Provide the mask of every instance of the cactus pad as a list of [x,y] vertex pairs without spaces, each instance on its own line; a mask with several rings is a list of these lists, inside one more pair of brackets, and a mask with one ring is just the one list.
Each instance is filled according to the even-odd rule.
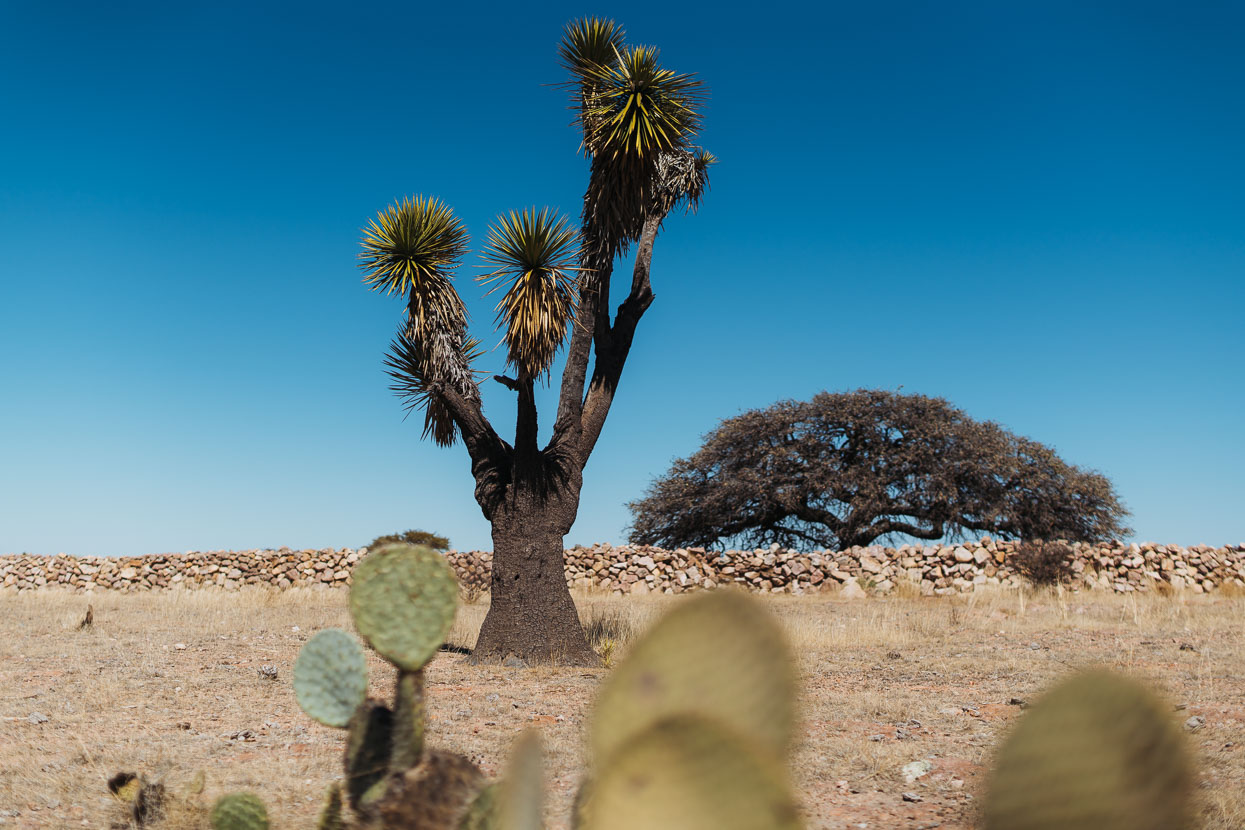
[[366,697],[368,683],[365,656],[357,641],[349,634],[339,629],[327,629],[319,632],[303,646],[295,663],[293,673],[293,683],[297,701],[307,714],[324,725],[341,728],[345,727],[356,710]]
[[543,798],[543,766],[540,743],[536,733],[529,731],[520,736],[511,753],[503,779],[499,783],[494,804],[494,826],[507,830],[541,830],[544,826],[542,818]]
[[496,830],[497,826],[496,815],[496,798],[499,785],[495,782],[487,785],[478,793],[468,806],[466,813],[458,825],[458,830]]
[[660,719],[686,713],[718,719],[749,738],[770,748],[776,757],[786,756],[794,718],[795,670],[779,626],[757,601],[740,592],[722,591],[700,595],[681,604],[656,623],[606,681],[596,702],[591,737],[596,762],[605,764],[616,749]]
[[1102,671],[1093,671],[1071,678],[1050,691],[1020,720],[1000,750],[988,790],[983,816],[985,830],[1180,830],[1191,826],[1188,799],[1192,776],[1182,736],[1171,720],[1169,711],[1144,687],[1132,680]]
[[357,812],[368,812],[374,802],[383,794],[393,742],[393,714],[387,706],[374,700],[367,700],[358,708],[349,723],[345,757],[346,789],[350,805]]
[[457,604],[458,587],[454,574],[442,555],[427,547],[395,544],[386,545],[371,553],[356,565],[349,599],[351,614],[360,633],[377,652],[401,668],[410,671],[419,670],[435,655],[452,625]]
[[788,788],[782,766],[771,754],[768,747],[754,743],[717,722],[694,716],[680,715],[656,723],[618,749],[594,781],[591,796],[583,804],[582,827],[586,830],[629,830],[658,827],[686,830],[794,830],[801,826],[797,806]]
[[318,818],[317,825],[317,830],[344,830],[345,826],[342,814],[343,804],[341,782],[333,782],[326,790],[324,804]]
[[252,793],[234,793],[221,797],[215,804],[210,815],[210,822],[213,830],[268,830],[269,824],[266,809],[262,801]]

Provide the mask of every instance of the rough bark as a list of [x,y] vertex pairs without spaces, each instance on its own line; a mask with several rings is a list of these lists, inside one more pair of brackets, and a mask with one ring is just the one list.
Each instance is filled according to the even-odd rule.
[[530,665],[547,663],[594,666],[601,662],[587,641],[565,579],[563,540],[577,514],[581,481],[577,475],[553,488],[529,482],[516,487],[491,516],[493,545],[490,606],[473,652],[473,662],[502,662],[513,655]]

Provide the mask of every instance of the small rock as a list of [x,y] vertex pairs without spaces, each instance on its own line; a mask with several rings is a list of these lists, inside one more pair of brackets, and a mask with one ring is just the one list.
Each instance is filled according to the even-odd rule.
[[261,679],[273,681],[277,680],[279,673],[276,665],[264,664],[256,670]]
[[869,736],[868,740],[872,742],[880,742],[884,740],[884,735],[880,734],[875,734]]
[[922,802],[923,798],[918,794],[910,792],[905,792],[901,795],[904,802],[917,803]]
[[1204,717],[1194,715],[1187,719],[1184,724],[1185,729],[1191,732],[1197,731],[1204,727],[1205,723]]
[[41,713],[36,711],[29,714],[27,718],[27,721],[32,724],[40,724],[48,722],[49,718]]
[[866,593],[855,578],[850,578],[843,582],[839,595],[843,599],[861,599],[866,597]]
[[174,643],[174,650],[186,650],[187,647],[185,643]]
[[495,703],[499,701],[499,695],[496,693],[490,693],[486,695],[485,701],[491,703]]
[[905,765],[900,769],[907,783],[911,783],[929,773],[933,768],[932,763],[926,760],[918,760]]

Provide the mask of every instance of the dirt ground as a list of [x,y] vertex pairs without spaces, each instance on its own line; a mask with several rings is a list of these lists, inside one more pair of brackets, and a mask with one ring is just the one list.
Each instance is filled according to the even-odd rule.
[[[972,828],[993,748],[1023,707],[1052,682],[1079,667],[1102,664],[1147,679],[1170,701],[1177,724],[1198,715],[1204,724],[1187,736],[1200,763],[1198,799],[1207,829],[1245,827],[1245,599],[1232,596],[1126,596],[1000,591],[946,598],[893,597],[843,601],[832,594],[765,599],[789,633],[803,679],[800,736],[791,769],[811,828]],[[266,799],[275,828],[312,827],[325,786],[339,775],[344,732],[317,725],[299,711],[289,681],[300,644],[323,626],[350,627],[344,590],[261,590],[77,595],[51,591],[0,596],[0,828],[110,827],[125,815],[104,784],[114,772],[133,771],[166,783],[175,809],[163,827],[207,827],[205,807],[224,791],[253,790]],[[428,668],[430,743],[470,756],[490,775],[498,774],[514,736],[537,725],[544,741],[550,828],[566,828],[569,805],[584,765],[584,730],[592,699],[606,669],[472,667],[458,654],[441,653]],[[584,617],[624,631],[615,659],[626,651],[625,628],[640,632],[675,598],[577,596]],[[470,647],[485,611],[484,600],[462,607],[450,642]],[[382,661],[372,658],[373,694],[388,696],[392,679]],[[933,766],[926,775],[908,782],[901,767],[925,759]],[[77,629],[89,602],[94,606],[94,625]],[[265,664],[277,667],[278,679],[265,679],[258,670]]]

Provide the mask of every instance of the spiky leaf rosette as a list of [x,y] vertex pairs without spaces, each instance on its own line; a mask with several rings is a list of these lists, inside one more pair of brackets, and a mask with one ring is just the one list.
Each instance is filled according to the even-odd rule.
[[631,737],[600,769],[589,798],[584,802],[582,825],[586,830],[629,830],[656,827],[684,830],[794,830],[801,826],[797,805],[788,786],[784,768],[768,747],[756,745],[719,722],[692,715],[680,715],[652,723],[647,729]]
[[663,718],[689,713],[714,718],[782,758],[787,752],[794,721],[795,670],[779,626],[756,600],[737,591],[718,591],[694,597],[665,615],[633,649],[606,681],[596,701],[591,732],[594,757],[603,764],[627,741]]
[[681,202],[685,204],[688,212],[695,212],[709,187],[708,168],[718,162],[714,155],[702,149],[691,151],[673,151],[660,153],[657,160],[656,180],[654,191],[654,206],[659,214],[666,215]]
[[590,94],[595,79],[604,69],[617,60],[617,56],[625,47],[624,43],[625,33],[623,28],[613,20],[593,17],[586,17],[571,22],[565,26],[559,50],[560,60],[571,76],[575,86],[574,109],[580,109],[584,103],[583,98]]
[[548,370],[574,316],[576,303],[575,279],[570,275],[579,270],[576,264],[578,235],[565,218],[555,216],[547,207],[538,211],[532,209],[499,217],[490,231],[484,258],[495,269],[477,278],[484,284],[496,282],[489,295],[508,283],[509,287],[497,307],[497,325],[505,329],[509,365],[515,366],[522,375],[535,378]]
[[703,85],[694,75],[677,73],[660,66],[658,48],[645,46],[623,47],[609,64],[586,64],[580,73],[587,83],[586,89],[589,96],[584,102],[582,118],[585,146],[592,155],[615,157],[626,154],[642,158],[664,150],[682,149],[699,128],[701,117],[698,110],[704,99]]
[[244,792],[226,795],[217,800],[210,814],[210,822],[213,830],[269,830],[269,821],[264,803],[254,793]]
[[439,446],[452,446],[457,439],[458,429],[444,401],[431,389],[435,382],[446,382],[467,400],[478,400],[479,394],[471,364],[484,353],[479,341],[465,335],[465,328],[457,332],[442,330],[420,339],[405,326],[392,342],[384,361],[392,382],[389,389],[402,398],[407,413],[419,409],[425,410],[424,438],[430,435]]
[[468,232],[448,206],[436,199],[417,196],[397,202],[378,214],[363,231],[360,266],[365,272],[365,282],[375,289],[388,294],[395,293],[407,297],[409,324],[416,334],[423,335],[432,329],[465,324],[465,307],[452,285],[450,275],[467,249]]
[[366,696],[368,683],[365,655],[356,640],[345,631],[330,628],[320,631],[303,646],[294,665],[293,683],[297,701],[307,714],[322,724],[343,729]]
[[442,555],[427,547],[402,544],[384,545],[370,553],[355,566],[349,600],[351,613],[359,632],[379,654],[402,669],[413,671],[420,669],[435,655],[452,625],[457,606],[458,588],[454,573]]
[[986,830],[1180,830],[1192,826],[1188,799],[1193,777],[1182,735],[1171,721],[1169,710],[1138,682],[1104,671],[1089,671],[1066,681],[1045,695],[1017,724],[999,752],[986,797],[983,816]]

